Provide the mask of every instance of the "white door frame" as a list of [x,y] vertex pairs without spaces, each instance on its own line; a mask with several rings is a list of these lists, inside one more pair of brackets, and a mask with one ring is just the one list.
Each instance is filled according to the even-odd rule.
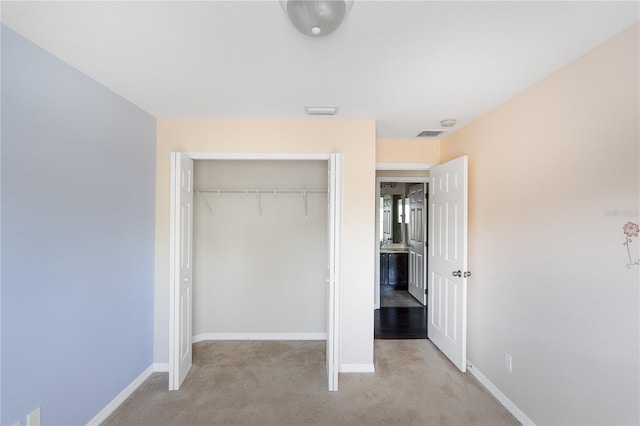
[[[339,355],[340,351],[340,325],[339,318],[341,287],[341,254],[342,238],[338,232],[338,241],[333,237],[328,243],[335,258],[333,263],[337,266],[330,284],[333,288],[333,295],[330,299],[330,304],[326,310],[332,314],[334,327],[327,331],[327,340],[331,342],[333,349],[331,353],[334,358],[327,363],[333,366],[334,371],[327,373],[335,376],[335,383],[330,384],[330,390],[337,390],[337,375],[340,365]],[[330,167],[337,154],[340,158],[343,154],[321,153],[227,153],[205,152],[181,152],[194,160],[297,160],[301,161],[310,160],[326,160]],[[335,214],[334,219],[336,228],[341,230],[343,217],[341,193],[339,197],[333,197],[329,201],[334,203],[332,210]],[[174,308],[175,301],[173,295],[176,287],[175,276],[169,275],[169,305],[170,313]],[[170,354],[175,350],[174,346],[180,343],[171,337],[174,332],[178,318],[174,318],[169,324],[170,342]],[[337,186],[342,189],[344,176],[341,172],[338,176]],[[170,356],[169,371],[175,371],[175,359]],[[175,200],[171,199],[170,212],[176,207],[172,205]]]
[[[380,187],[381,183],[390,183],[394,182],[403,183],[429,183],[429,177],[376,177],[375,228],[375,253],[374,306],[374,310],[380,308],[380,232],[379,228],[380,218]],[[405,165],[401,164],[397,164],[393,170],[406,170],[411,171],[426,170],[436,164],[425,164],[422,168],[420,164],[411,164]],[[376,170],[389,170],[385,168],[379,168],[381,165],[377,165]],[[404,166],[412,168],[396,168]],[[426,232],[425,228],[422,232]],[[428,274],[425,274],[425,279]]]

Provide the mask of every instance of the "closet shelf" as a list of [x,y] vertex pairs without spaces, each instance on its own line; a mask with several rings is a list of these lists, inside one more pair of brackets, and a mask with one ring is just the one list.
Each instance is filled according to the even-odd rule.
[[302,196],[304,204],[305,217],[308,217],[308,200],[307,198],[309,194],[326,194],[329,192],[325,189],[247,189],[243,190],[237,189],[196,189],[195,191],[200,198],[206,205],[211,215],[214,215],[213,209],[206,198],[201,194],[212,194],[219,195],[232,194],[249,195],[256,196],[260,215],[262,215],[262,211],[261,196],[266,195],[276,195],[280,194],[293,195],[298,195]]
[[253,195],[257,194],[262,195],[293,194],[303,195],[313,193],[327,194],[327,189],[245,189],[197,189],[196,192],[199,193],[230,194],[238,194]]

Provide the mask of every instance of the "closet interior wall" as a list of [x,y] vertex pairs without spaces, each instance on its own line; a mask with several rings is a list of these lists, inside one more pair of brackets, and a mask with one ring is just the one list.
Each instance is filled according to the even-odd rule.
[[[221,334],[234,334],[250,337],[259,334],[294,334],[318,338],[326,332],[327,209],[327,196],[325,192],[304,194],[278,193],[277,190],[327,190],[327,161],[199,160],[195,162],[194,189],[237,190],[237,193],[218,194],[214,192],[204,192],[194,197],[193,333],[197,341]],[[276,190],[276,194],[256,195],[255,190]]]

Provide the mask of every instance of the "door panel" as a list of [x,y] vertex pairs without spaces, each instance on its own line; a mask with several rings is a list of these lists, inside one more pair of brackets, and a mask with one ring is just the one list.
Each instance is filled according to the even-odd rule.
[[466,272],[467,268],[467,157],[465,156],[430,169],[430,186],[429,207],[430,211],[429,248],[430,252],[429,261],[429,292],[428,335],[435,345],[462,371],[466,371],[467,286]]
[[339,356],[338,317],[340,273],[341,245],[341,227],[340,222],[342,189],[341,191],[342,173],[342,154],[332,154],[329,161],[328,174],[328,212],[329,216],[328,237],[328,267],[327,290],[327,329],[326,352],[326,368],[329,391],[338,391]]
[[170,309],[170,353],[169,390],[178,390],[186,377],[192,365],[192,279],[193,215],[193,160],[183,153],[172,153],[171,217],[170,252],[170,274],[171,280]]
[[425,279],[425,237],[424,235],[426,214],[424,214],[425,184],[417,184],[409,187],[410,211],[409,236],[409,281],[408,285],[409,293],[422,304],[426,305],[426,299],[425,290],[426,286]]

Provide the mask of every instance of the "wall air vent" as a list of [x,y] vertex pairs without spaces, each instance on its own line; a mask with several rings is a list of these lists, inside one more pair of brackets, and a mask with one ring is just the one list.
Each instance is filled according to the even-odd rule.
[[337,115],[339,110],[338,106],[305,106],[305,113],[309,115]]
[[420,132],[416,137],[434,137],[438,136],[443,133],[444,133],[444,131],[436,130],[424,130]]

